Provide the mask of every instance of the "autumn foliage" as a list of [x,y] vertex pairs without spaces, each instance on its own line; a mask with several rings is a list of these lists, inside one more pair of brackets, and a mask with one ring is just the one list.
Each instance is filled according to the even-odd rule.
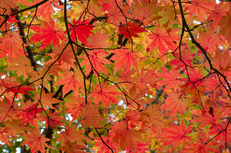
[[138,152],[142,153],[146,152],[225,153],[231,152],[231,58],[230,48],[231,40],[231,2],[218,2],[214,0],[0,0],[0,114],[0,146],[1,152],[49,152],[53,153],[60,152],[72,153],[77,152]]

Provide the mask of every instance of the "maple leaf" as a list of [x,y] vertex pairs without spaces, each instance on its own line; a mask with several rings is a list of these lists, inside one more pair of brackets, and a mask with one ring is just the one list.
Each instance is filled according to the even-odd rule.
[[74,90],[74,94],[77,95],[78,95],[79,91],[79,88],[83,88],[84,87],[83,84],[83,77],[80,71],[72,72],[68,71],[67,70],[65,74],[62,74],[63,78],[56,82],[53,86],[60,85],[64,85],[63,89],[63,93],[62,97],[64,97],[70,90]]
[[12,101],[6,97],[4,98],[5,102],[4,101],[0,101],[0,107],[1,115],[0,113],[1,121],[1,123],[2,121],[3,123],[5,116],[7,120],[7,117],[11,115],[13,112],[13,108],[15,108],[17,107],[13,104],[12,106]]
[[32,85],[24,86],[20,86],[20,82],[16,81],[16,78],[8,76],[7,74],[5,77],[5,78],[0,80],[0,85],[6,89],[8,90],[5,92],[9,93],[7,92],[13,92],[15,96],[16,94],[16,97],[18,93],[20,93],[24,94],[29,95],[27,92],[27,91],[36,90],[31,87],[33,87]]
[[229,6],[225,4],[227,3],[220,3],[217,5],[215,5],[214,11],[212,11],[211,10],[210,15],[207,20],[208,21],[212,21],[210,20],[214,21],[212,23],[212,27],[213,25],[214,29],[217,29],[219,25],[218,26],[218,22],[222,19],[222,17],[226,15],[226,12],[228,12],[230,8],[229,7]]
[[177,112],[178,111],[182,114],[186,113],[185,112],[185,108],[186,109],[189,103],[189,102],[186,98],[185,96],[181,95],[181,93],[175,92],[175,91],[171,93],[168,93],[168,96],[166,100],[165,99],[165,103],[162,107],[162,110],[168,109],[170,114],[171,115],[175,115]]
[[141,88],[142,90],[147,88],[147,86],[150,86],[154,88],[156,87],[156,83],[158,78],[155,72],[155,70],[149,70],[145,71],[143,67],[140,72],[138,74],[136,78],[137,79],[136,82],[139,86],[140,90]]
[[17,3],[16,5],[15,0],[1,0],[0,3],[1,8],[0,9],[0,13],[4,13],[7,14],[11,12],[11,9],[15,9],[17,7]]
[[[85,58],[82,62],[81,65],[82,66],[86,65],[86,74],[88,74],[92,71],[91,70],[96,70],[94,71],[96,75],[101,71],[106,74],[108,75],[107,70],[103,64],[109,64],[112,63],[108,60],[104,58],[106,57],[104,56],[109,55],[102,50],[94,50],[90,52],[89,51],[88,55],[83,55],[80,57]],[[94,66],[94,69],[93,68]]]
[[33,125],[38,128],[38,124],[36,120],[35,119],[35,115],[36,113],[38,117],[41,112],[42,112],[42,108],[37,108],[37,103],[32,103],[29,99],[29,101],[21,103],[21,105],[18,109],[17,107],[17,112],[19,117],[18,117],[22,122],[23,125],[27,125],[27,123],[31,123],[29,124]]
[[197,0],[193,0],[187,5],[187,9],[189,9],[190,14],[193,14],[197,15],[198,19],[199,17],[199,22],[203,22],[205,18],[205,16],[207,16],[211,9],[212,10],[213,10],[215,5],[213,5],[215,4],[211,2],[213,1],[207,0],[202,0],[204,1]]
[[100,115],[98,109],[98,107],[94,107],[90,104],[88,104],[84,106],[84,108],[79,115],[81,119],[80,118],[80,122],[81,122],[83,126],[85,126],[89,127],[90,126],[99,127],[103,126],[98,122],[100,121],[104,121],[104,120]]
[[[116,25],[120,23],[125,24],[126,24],[126,18],[124,17],[128,17],[127,18],[131,16],[129,15],[131,14],[127,13],[131,7],[129,6],[122,6],[122,2],[121,1],[119,2],[113,3],[110,5],[110,9],[108,9],[108,22],[111,23],[115,24]],[[118,7],[117,5],[118,3]],[[122,9],[122,13],[121,11]]]
[[162,129],[164,132],[162,136],[167,140],[163,143],[163,145],[161,146],[167,145],[171,145],[169,144],[173,145],[173,149],[177,148],[181,143],[185,144],[190,141],[190,136],[188,136],[186,135],[192,132],[191,127],[190,125],[187,129],[186,127],[183,122],[183,120],[180,125],[176,125],[172,127],[163,127]]
[[[54,62],[59,58],[58,62],[56,62],[60,64],[58,65],[62,65],[64,63],[62,62],[69,64],[70,67],[70,64],[73,68],[74,66],[74,58],[72,50],[71,52],[71,47],[69,46],[63,51],[64,48],[66,44],[63,41],[59,46],[55,46],[53,52],[54,53],[48,53],[47,55],[51,57],[51,58],[47,63],[50,67],[50,64]],[[61,54],[61,58],[60,56]]]
[[54,14],[56,12],[55,9],[55,8],[57,9],[61,9],[62,7],[63,6],[59,5],[59,0],[47,0],[49,1],[43,4],[38,7],[37,14],[38,16],[42,16],[44,19],[48,20],[51,14]]
[[79,116],[79,114],[83,107],[84,99],[85,98],[83,98],[78,95],[77,97],[73,96],[70,96],[71,103],[70,101],[69,103],[69,101],[64,104],[64,107],[65,105],[67,109],[66,110],[67,113],[70,113],[73,118],[73,120],[77,119]]
[[134,12],[133,12],[135,19],[137,19],[141,21],[144,25],[146,25],[153,21],[153,20],[161,18],[161,17],[157,15],[155,8],[156,8],[157,0],[151,0],[153,1],[146,0],[142,0],[141,2],[140,0],[141,3],[138,2],[140,1],[136,1],[134,7]]
[[6,145],[11,146],[11,145],[8,139],[7,134],[8,133],[10,132],[8,128],[9,127],[0,127],[0,137],[1,141],[5,143]]
[[124,121],[120,121],[122,122],[118,122],[113,125],[112,132],[116,133],[115,134],[114,138],[113,136],[113,141],[118,142],[120,143],[120,147],[123,151],[127,147],[129,146],[131,150],[135,152],[137,149],[137,144],[136,142],[138,141],[142,143],[144,143],[144,141],[141,134],[146,132],[144,132],[140,130],[128,129],[128,123]]
[[216,34],[211,35],[212,32],[213,34],[213,29],[211,28],[210,27],[206,33],[205,33],[201,31],[199,33],[199,38],[195,39],[199,42],[197,43],[200,43],[204,50],[207,51],[207,52],[212,54],[217,47],[217,44],[221,43],[220,42],[218,35]]
[[0,54],[0,58],[2,58],[6,56],[6,54],[8,58],[15,58],[21,55],[24,55],[24,51],[23,51],[21,46],[23,43],[21,39],[21,36],[17,33],[11,33],[9,32],[5,34],[4,37],[0,37],[0,42],[2,42],[2,44],[0,44],[0,48],[1,50]]
[[86,131],[84,130],[77,130],[77,127],[75,126],[67,126],[67,128],[65,129],[66,130],[60,133],[58,138],[57,141],[63,142],[61,141],[68,142],[77,142],[77,143],[82,145],[85,146],[85,144],[81,142],[84,139],[88,139],[83,135],[82,134]]
[[[224,51],[221,50],[217,47],[215,51],[215,56],[213,56],[210,54],[207,55],[210,57],[210,58],[215,68],[216,68],[221,72],[226,74],[229,71],[231,67],[230,65],[231,61],[231,55],[230,57],[229,49],[228,49]],[[227,72],[225,72],[226,70]]]
[[111,58],[111,60],[116,61],[117,61],[115,67],[115,72],[116,72],[124,67],[128,69],[128,70],[131,69],[132,65],[136,68],[138,67],[137,62],[135,58],[138,58],[137,54],[139,53],[135,51],[133,52],[129,51],[131,50],[125,49],[117,49],[109,52],[116,54]]
[[126,111],[126,115],[125,118],[127,123],[128,121],[129,128],[136,127],[136,125],[140,124],[139,123],[140,116],[140,112],[137,110],[132,110],[134,111],[130,110],[127,112]]
[[164,126],[164,122],[160,119],[166,115],[162,113],[161,114],[160,108],[161,104],[153,105],[150,104],[143,112],[144,113],[141,113],[140,121],[142,121],[142,124],[151,123],[153,127],[154,126],[156,128],[160,128]]
[[108,82],[104,82],[101,86],[97,84],[93,91],[92,92],[90,96],[90,97],[95,98],[94,100],[96,104],[100,104],[101,102],[106,106],[109,108],[110,106],[110,102],[113,103],[118,104],[118,101],[116,97],[118,95],[122,95],[122,93],[116,91],[116,86],[113,85],[107,86],[106,87],[107,83]]
[[43,107],[45,110],[49,108],[52,109],[58,109],[54,107],[53,108],[53,104],[60,103],[61,101],[55,98],[53,98],[54,93],[46,93],[45,95],[45,91],[42,91],[42,93],[40,93],[36,95],[35,95],[34,99],[38,102],[41,102]]
[[230,36],[231,30],[230,26],[231,22],[231,11],[229,10],[226,14],[226,16],[223,16],[221,20],[218,24],[220,25],[221,29],[219,32],[219,34],[220,34],[226,37],[228,42],[231,43],[231,34]]
[[[46,69],[38,69],[40,70],[34,71],[31,73],[30,74],[31,78],[30,79],[31,82],[34,82],[34,87],[35,85],[36,90],[38,90],[39,86],[42,85],[48,89],[49,88],[48,83],[48,81],[52,80],[50,76],[48,75],[43,75],[46,73]],[[43,82],[42,80],[43,78]]]
[[17,58],[13,58],[12,60],[13,64],[6,68],[5,70],[13,71],[17,71],[15,72],[17,73],[18,77],[22,75],[23,75],[25,79],[27,79],[29,75],[29,73],[33,71],[33,67],[31,66],[30,65],[30,61],[26,58],[19,57]]
[[83,43],[85,44],[86,42],[86,38],[90,36],[89,35],[93,32],[90,31],[93,29],[93,25],[89,25],[89,21],[87,20],[82,21],[78,20],[78,23],[74,18],[73,23],[73,25],[68,25],[68,27],[70,30],[71,39],[74,40],[77,38]]
[[92,48],[105,48],[109,47],[109,44],[105,42],[108,40],[109,34],[105,35],[102,35],[102,31],[100,29],[99,31],[95,33],[96,34],[91,33],[88,38],[84,44],[87,46],[85,47]]
[[58,28],[55,24],[54,20],[50,17],[49,18],[49,22],[47,22],[44,20],[39,20],[41,25],[39,26],[35,26],[29,27],[36,32],[30,39],[30,41],[41,42],[42,42],[43,47],[41,48],[40,46],[40,51],[43,48],[47,47],[47,45],[51,45],[52,42],[54,46],[58,46],[60,44],[60,40],[65,41],[65,39],[64,32]]
[[133,84],[132,88],[131,86],[130,88],[127,92],[127,90],[122,91],[129,97],[127,98],[122,98],[122,100],[128,104],[133,106],[133,108],[135,103],[137,106],[137,104],[142,106],[150,102],[150,99],[148,100],[143,99],[143,98],[148,91],[148,88],[143,89],[139,90],[139,86],[137,84]]
[[[176,65],[175,69],[183,68],[183,71],[185,71],[185,67],[184,63],[187,65],[190,66],[192,66],[191,61],[192,63],[193,59],[192,61],[193,55],[190,51],[186,52],[184,51],[183,53],[182,51],[180,55],[178,52],[174,52],[173,56],[174,55],[177,59],[174,59],[169,62],[169,65]],[[183,63],[183,62],[179,59],[181,59],[185,62]]]
[[48,145],[47,145],[46,141],[50,141],[50,139],[46,138],[41,134],[40,134],[38,129],[34,129],[28,128],[28,133],[24,133],[23,135],[26,139],[22,144],[22,146],[27,145],[31,148],[31,152],[33,153],[37,153],[38,150],[42,152],[40,153],[45,153],[45,147],[52,149],[53,148]]
[[46,126],[47,128],[49,127],[53,129],[59,126],[64,126],[64,124],[60,121],[64,121],[64,120],[61,116],[57,116],[61,113],[59,112],[53,112],[55,113],[50,113],[44,117],[41,117],[45,119]]
[[[177,40],[179,40],[179,37],[175,36],[177,35],[172,34],[171,29],[166,30],[163,26],[157,25],[153,32],[152,33],[152,34],[147,35],[149,36],[151,40],[153,40],[150,45],[151,49],[155,49],[153,48],[157,47],[161,54],[164,54],[167,48],[168,49],[175,50],[177,46],[174,42]],[[169,31],[171,32],[168,32]]]
[[163,68],[162,66],[161,71],[162,69],[162,74],[161,72],[158,76],[163,78],[162,82],[161,80],[157,81],[157,84],[162,86],[163,85],[167,85],[163,88],[166,90],[170,90],[172,88],[176,91],[182,83],[181,79],[180,81],[181,77],[180,72],[176,70],[173,67],[170,71],[169,73],[167,68]]
[[128,40],[131,36],[138,37],[140,36],[136,33],[146,32],[146,30],[142,27],[140,27],[140,23],[134,23],[133,21],[129,21],[126,25],[123,24],[119,26],[119,34],[123,34],[125,38],[128,38]]
[[80,150],[86,148],[84,145],[80,145],[72,142],[66,141],[65,143],[64,141],[64,145],[63,143],[61,148],[58,148],[66,152],[67,153],[83,153],[87,152],[84,150]]
[[163,23],[168,23],[166,22],[172,21],[177,24],[181,24],[180,23],[178,20],[178,18],[176,18],[175,13],[175,11],[179,11],[175,8],[173,7],[175,6],[170,4],[172,3],[166,3],[168,4],[164,4],[166,5],[162,7],[164,8],[160,8],[163,9],[157,13],[161,16],[161,21],[162,19]]
[[17,134],[21,134],[24,133],[25,129],[26,131],[26,126],[24,125],[23,124],[21,120],[11,120],[13,121],[9,121],[4,123],[8,129],[11,136],[15,137]]
[[[97,137],[93,138],[97,141],[95,141],[95,146],[99,147],[99,150],[96,152],[100,153],[102,152],[107,153],[111,153],[111,150],[107,147],[108,146],[115,152],[118,147],[119,149],[119,145],[116,143],[112,141],[113,134],[111,133],[109,133],[107,137],[103,136],[101,136],[101,139]],[[105,143],[108,145],[106,146],[105,144],[104,143]],[[102,141],[103,139],[103,142]]]

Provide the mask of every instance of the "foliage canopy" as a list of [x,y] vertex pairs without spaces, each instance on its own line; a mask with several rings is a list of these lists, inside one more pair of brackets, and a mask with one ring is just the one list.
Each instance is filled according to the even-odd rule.
[[101,152],[190,152],[206,153],[211,152],[231,152],[230,102],[231,98],[231,56],[230,51],[231,35],[231,2],[224,2],[217,3],[213,0],[68,0],[0,0],[0,7],[0,121],[0,139],[2,152],[21,150],[21,152],[49,152],[53,153],[61,151],[69,153],[94,151]]

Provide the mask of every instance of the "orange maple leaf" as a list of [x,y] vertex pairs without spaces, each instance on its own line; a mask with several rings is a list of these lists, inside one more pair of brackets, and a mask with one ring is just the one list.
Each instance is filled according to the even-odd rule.
[[141,107],[150,102],[151,102],[151,99],[147,100],[143,99],[142,96],[143,98],[148,91],[148,88],[142,89],[141,90],[137,84],[133,84],[132,88],[131,86],[130,88],[127,92],[127,90],[122,91],[129,97],[125,98],[122,98],[122,100],[128,104],[134,106],[132,107],[136,106],[134,104],[138,105],[138,103]]
[[156,9],[157,0],[152,0],[151,2],[148,0],[141,0],[143,1],[138,2],[140,1],[135,1],[134,10],[134,12],[132,12],[134,15],[135,19],[137,19],[141,21],[145,26],[151,22],[153,22],[153,20],[161,18],[161,17],[157,15],[157,11],[155,11]]
[[1,0],[0,3],[1,8],[0,9],[0,13],[3,14],[1,13],[7,14],[11,12],[11,9],[15,9],[17,7],[17,3],[16,5],[15,0]]
[[[124,24],[126,23],[126,19],[125,16],[128,17],[132,16],[128,13],[127,14],[128,10],[132,7],[128,6],[124,6],[124,8],[122,4],[121,6],[122,2],[123,1],[118,2],[120,1],[117,1],[118,6],[114,3],[111,4],[110,9],[108,9],[108,22],[117,25],[120,23]],[[122,9],[122,13],[121,11]]]
[[22,74],[24,77],[24,79],[27,79],[29,75],[29,73],[33,71],[33,67],[31,65],[30,67],[30,62],[26,57],[22,58],[23,57],[19,57],[17,58],[13,58],[12,60],[13,64],[6,68],[5,70],[13,71],[17,71],[16,72],[19,78]]
[[162,107],[162,110],[168,109],[169,110],[169,114],[171,115],[175,115],[177,112],[178,111],[182,114],[184,114],[185,110],[188,105],[188,103],[189,103],[185,97],[180,94],[182,93],[175,92],[171,92],[173,93],[168,93],[168,96],[166,100],[165,99],[165,103]]
[[187,129],[186,127],[183,122],[183,120],[180,126],[176,125],[171,127],[163,127],[162,130],[164,131],[162,137],[163,137],[167,140],[165,141],[164,142],[162,146],[167,145],[171,145],[169,144],[173,145],[173,149],[174,149],[180,145],[181,143],[185,144],[190,141],[190,136],[188,136],[186,135],[192,132],[191,127],[190,125]]
[[[99,71],[101,71],[106,74],[108,75],[107,70],[103,64],[110,64],[111,62],[109,60],[105,59],[105,56],[109,54],[106,53],[102,50],[94,50],[88,53],[88,58],[87,55],[83,55],[80,57],[85,58],[82,62],[81,65],[82,66],[86,65],[86,74],[88,74],[92,71],[90,70],[95,70],[94,73],[95,72],[96,75],[98,74],[95,71],[96,71],[99,73],[101,72]],[[94,66],[94,69],[93,68]]]
[[24,55],[24,52],[22,48],[23,41],[22,43],[21,36],[17,33],[11,33],[9,32],[5,34],[3,38],[2,36],[0,39],[0,42],[2,42],[2,44],[0,44],[0,48],[1,50],[0,54],[0,58],[2,58],[6,56],[7,54],[7,57],[11,58],[15,58],[19,56]]
[[11,130],[7,127],[0,127],[0,140],[4,143],[9,146],[11,146],[10,141],[9,143],[9,138],[6,136],[11,132],[8,130]]
[[59,9],[63,8],[61,7],[63,6],[59,4],[59,0],[48,0],[47,2],[43,4],[38,7],[37,14],[38,16],[42,16],[44,19],[48,20],[51,14],[54,14],[56,12],[54,8]]
[[[47,110],[48,108],[51,109],[58,109],[54,107],[53,108],[53,104],[60,103],[61,101],[55,98],[53,98],[54,93],[45,93],[44,89],[42,92],[42,93],[38,93],[38,94],[34,96],[34,99],[38,102],[40,101],[42,103],[43,109]],[[41,94],[41,96],[39,95]]]
[[54,84],[54,86],[57,85],[64,85],[63,89],[63,93],[62,97],[63,97],[71,90],[73,90],[75,95],[78,95],[79,91],[79,88],[83,88],[84,87],[83,82],[83,76],[80,71],[70,72],[71,71],[66,71],[65,74],[62,74],[63,78],[64,79],[61,79]]
[[[177,46],[174,42],[178,40],[180,40],[178,39],[180,38],[175,35],[171,33],[171,28],[166,30],[163,26],[157,25],[153,32],[152,33],[152,34],[147,35],[149,36],[151,40],[153,40],[150,45],[151,49],[154,49],[156,46],[158,50],[159,50],[161,54],[163,54],[167,51],[165,50],[168,49],[174,50],[178,47]],[[168,32],[169,30],[170,32]]]
[[219,26],[218,23],[222,18],[222,17],[226,15],[226,11],[227,13],[230,9],[229,5],[228,5],[225,3],[220,3],[216,5],[215,4],[215,8],[214,11],[211,12],[209,17],[208,17],[207,21],[211,21],[212,19],[212,24],[210,24],[214,27],[215,31],[218,27]]
[[62,147],[58,149],[62,149],[61,150],[66,152],[67,153],[84,153],[87,151],[83,150],[81,150],[87,147],[84,145],[80,145],[76,143],[68,141],[64,141],[66,142],[62,143]]
[[[113,137],[112,133],[109,133],[107,137],[103,136],[101,136],[101,139],[98,137],[93,138],[97,141],[95,141],[95,146],[99,147],[99,151],[98,149],[97,153],[103,153],[101,152],[107,153],[111,153],[111,150],[107,147],[108,146],[112,149],[113,149],[114,152],[118,152],[116,151],[118,147],[119,149],[119,145],[116,143],[112,141],[112,137]],[[105,143],[108,145],[106,146],[105,144],[104,143]],[[102,141],[103,139],[103,142]]]
[[31,152],[33,153],[37,153],[38,150],[42,152],[40,153],[45,153],[45,147],[52,149],[53,148],[48,145],[47,145],[46,141],[50,141],[50,139],[46,138],[41,134],[39,133],[40,129],[36,129],[36,128],[34,129],[28,128],[28,133],[23,134],[23,135],[26,139],[22,144],[22,146],[27,145],[31,148]]
[[15,120],[9,121],[4,123],[5,126],[6,124],[6,128],[7,126],[10,132],[10,135],[14,137],[16,137],[17,134],[21,134],[24,133],[25,129],[26,131],[26,126],[24,125],[23,124],[21,120],[19,119],[20,120]]
[[230,28],[231,20],[231,10],[229,10],[226,14],[226,16],[223,16],[221,22],[220,20],[219,24],[221,28],[220,32],[219,30],[219,34],[220,34],[226,37],[228,42],[231,43],[231,34],[230,36],[231,30],[231,26]]
[[73,96],[70,96],[70,98],[71,102],[68,101],[63,105],[66,106],[67,110],[66,108],[66,113],[70,113],[73,118],[73,120],[77,119],[79,116],[79,114],[83,107],[84,99],[85,98],[83,98],[78,95],[77,97]]
[[192,2],[191,0],[189,4],[188,2],[187,9],[189,10],[190,14],[197,15],[197,16],[199,20],[199,22],[203,22],[205,18],[205,16],[207,16],[210,11],[214,9],[215,3],[214,5],[213,1],[209,0],[202,0],[204,1],[198,0],[192,0]]
[[215,29],[209,28],[208,29],[206,33],[205,33],[201,31],[199,33],[199,38],[196,38],[196,39],[200,44],[203,48],[203,49],[209,53],[213,54],[214,52],[214,50],[216,50],[217,45],[221,43],[219,38],[217,34],[214,34],[213,31]]
[[153,105],[150,104],[141,114],[141,118],[140,119],[142,122],[142,124],[150,123],[157,128],[159,128],[163,126],[164,126],[165,123],[160,119],[165,116],[163,115],[165,114],[161,113],[160,108],[161,104]]
[[103,126],[98,122],[100,121],[104,121],[104,118],[101,117],[98,110],[98,107],[94,107],[93,105],[89,104],[88,104],[84,106],[84,108],[79,115],[81,119],[80,118],[80,122],[81,122],[83,126],[85,126],[89,127],[90,126],[99,127]]
[[83,135],[82,134],[86,131],[84,130],[77,130],[77,127],[75,126],[69,127],[71,126],[67,126],[67,128],[65,129],[66,130],[60,133],[58,138],[57,141],[64,142],[77,142],[78,144],[85,145],[85,144],[81,142],[84,138],[86,140],[87,138]]
[[136,152],[137,148],[137,141],[142,142],[140,143],[145,143],[143,139],[141,134],[146,132],[143,132],[145,131],[130,129],[128,127],[128,122],[124,121],[122,121],[114,124],[111,131],[116,134],[115,135],[113,138],[114,143],[115,142],[119,142],[120,143],[120,147],[123,151],[127,147],[129,146],[132,151],[135,152]]
[[[70,45],[68,46],[67,47],[63,52],[63,50],[66,44],[63,42],[58,46],[54,46],[54,48],[53,53],[48,53],[47,55],[51,57],[51,58],[46,64],[50,66],[50,64],[54,62],[59,58],[60,59],[56,62],[60,65],[63,65],[61,64],[66,63],[70,66],[74,67],[74,60],[75,60],[73,55],[73,51],[72,53]],[[62,54],[60,58],[60,56],[61,52]]]
[[118,101],[116,97],[118,95],[122,95],[122,93],[116,91],[116,87],[113,85],[107,86],[106,88],[107,83],[105,82],[100,86],[98,83],[96,86],[94,89],[94,90],[90,96],[91,97],[96,99],[94,100],[96,104],[100,104],[101,102],[106,106],[109,108],[110,106],[110,102],[113,103],[118,104]]
[[92,48],[105,48],[109,47],[109,43],[106,43],[107,39],[108,41],[109,34],[105,35],[102,35],[102,31],[100,29],[99,31],[95,33],[96,34],[91,33],[88,38],[84,44],[87,46],[85,47]]
[[116,72],[124,67],[128,69],[129,70],[131,69],[132,65],[136,68],[138,67],[137,62],[135,58],[138,58],[138,52],[134,51],[135,52],[132,52],[128,49],[117,49],[110,52],[113,53],[114,53],[113,58],[112,56],[111,60],[116,61],[117,61],[115,67],[115,72]]
[[161,86],[163,85],[167,85],[163,88],[166,90],[170,90],[172,88],[176,91],[182,83],[181,78],[180,72],[176,70],[173,67],[168,73],[168,69],[163,67],[161,68],[162,72],[161,74],[160,72],[158,76],[163,78],[163,80],[161,80],[157,81],[157,84]]

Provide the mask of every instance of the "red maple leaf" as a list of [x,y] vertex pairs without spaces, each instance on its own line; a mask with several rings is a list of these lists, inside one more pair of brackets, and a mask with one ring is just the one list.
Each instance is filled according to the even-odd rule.
[[86,38],[90,36],[89,35],[93,32],[90,31],[93,30],[93,25],[89,25],[89,21],[87,20],[82,21],[78,20],[78,23],[74,18],[73,23],[73,25],[68,25],[68,27],[70,30],[71,39],[74,40],[77,38],[83,43],[86,43]]
[[173,149],[174,149],[180,145],[181,143],[185,144],[190,141],[190,136],[188,136],[186,135],[192,132],[190,125],[187,129],[183,122],[182,120],[181,125],[177,125],[170,127],[163,127],[162,130],[164,131],[162,137],[164,137],[166,140],[163,144],[162,146],[167,145],[171,145],[169,144],[173,145]]
[[80,117],[80,122],[81,122],[83,126],[85,126],[89,127],[90,126],[99,127],[103,126],[98,122],[100,121],[104,121],[104,118],[102,118],[98,110],[98,107],[96,107],[90,104],[88,104],[84,106],[84,108],[79,115]]
[[208,0],[202,0],[204,1],[198,0],[192,0],[192,2],[191,0],[189,4],[188,2],[187,9],[189,10],[190,14],[196,15],[198,17],[199,21],[199,22],[203,22],[205,18],[205,16],[207,16],[211,9],[212,10],[213,10],[215,5],[214,4],[212,1]]
[[16,78],[8,76],[7,74],[5,77],[5,78],[0,80],[0,85],[6,89],[8,90],[5,92],[9,93],[7,92],[13,92],[15,96],[16,95],[19,93],[20,93],[24,94],[29,95],[27,92],[27,91],[36,90],[31,87],[33,87],[32,85],[24,86],[20,86],[20,82],[16,81]]
[[139,36],[137,33],[145,32],[146,30],[142,27],[140,27],[140,23],[134,23],[133,21],[129,21],[126,25],[124,24],[120,25],[119,28],[119,34],[123,34],[125,38],[129,38],[128,39],[132,36],[136,37],[140,37]]
[[96,86],[94,89],[94,90],[90,96],[91,97],[96,99],[94,100],[96,104],[100,104],[102,102],[105,106],[110,107],[110,102],[113,103],[118,104],[118,101],[116,97],[118,95],[122,95],[122,93],[116,91],[116,87],[114,85],[106,86],[108,84],[105,82],[100,86],[98,83]]
[[162,107],[163,110],[167,109],[169,110],[169,114],[171,115],[175,115],[177,112],[178,111],[182,114],[184,114],[185,110],[188,105],[189,101],[185,99],[185,97],[180,94],[182,93],[174,92],[170,92],[172,93],[168,93],[168,96],[166,100],[165,99],[165,103]]
[[181,78],[180,72],[174,69],[174,68],[172,69],[168,72],[167,68],[163,68],[165,67],[161,68],[162,72],[161,74],[160,72],[158,76],[163,78],[163,80],[161,80],[157,81],[157,84],[161,86],[164,85],[166,85],[164,89],[166,90],[170,90],[172,88],[176,91],[182,83]]
[[226,11],[227,13],[230,9],[229,5],[228,5],[225,3],[220,3],[216,5],[215,6],[214,11],[210,12],[210,16],[208,17],[207,21],[211,21],[212,19],[212,26],[214,27],[215,31],[218,27],[219,26],[218,23],[222,18],[222,17],[226,15]]
[[78,95],[79,91],[79,88],[83,88],[84,87],[83,84],[83,77],[80,71],[73,72],[67,71],[66,70],[65,74],[61,75],[63,76],[63,79],[61,79],[54,84],[54,86],[57,85],[64,85],[63,90],[63,98],[70,90],[74,90],[74,94],[77,95]]
[[144,143],[144,141],[141,134],[146,132],[140,131],[142,130],[129,129],[128,126],[128,122],[124,121],[119,122],[115,123],[112,129],[112,132],[116,133],[115,134],[114,138],[113,136],[113,141],[118,142],[120,143],[120,147],[123,151],[127,147],[129,146],[131,150],[135,152],[137,149],[137,141]]
[[58,46],[60,44],[60,40],[65,41],[64,31],[60,30],[55,24],[54,20],[50,17],[49,20],[49,22],[47,22],[44,20],[40,20],[41,25],[39,26],[33,26],[30,28],[36,32],[30,39],[30,41],[41,42],[42,42],[43,47],[41,48],[40,46],[40,50],[48,45],[51,45],[52,42],[54,46]]
[[6,56],[7,54],[7,57],[11,58],[15,58],[19,56],[24,55],[24,51],[22,49],[22,43],[23,45],[21,38],[21,36],[17,33],[11,33],[9,32],[5,34],[3,38],[2,36],[0,39],[0,42],[2,42],[0,45],[0,50],[1,48],[0,54],[0,58],[2,58]]
[[116,72],[124,67],[128,69],[128,70],[131,69],[132,65],[136,68],[138,67],[137,62],[135,58],[137,57],[138,58],[137,54],[139,53],[135,51],[133,52],[129,51],[131,50],[125,49],[118,49],[111,51],[111,52],[115,54],[111,59],[111,60],[116,61],[117,61],[115,67],[115,72]]
[[153,40],[150,45],[151,49],[154,49],[156,46],[162,55],[163,54],[167,51],[165,50],[168,49],[174,50],[178,47],[177,46],[174,42],[176,42],[176,40],[179,40],[179,37],[175,36],[177,35],[172,34],[171,29],[167,29],[167,31],[163,26],[157,25],[155,29],[153,30],[155,31],[151,33],[153,34],[149,34],[150,39]]
[[[104,56],[109,55],[102,50],[94,50],[88,53],[88,58],[87,55],[83,55],[80,57],[86,58],[82,61],[81,66],[87,65],[86,66],[86,74],[88,74],[92,71],[91,70],[96,70],[94,71],[97,76],[97,73],[101,73],[99,72],[101,71],[106,74],[108,75],[107,70],[103,64],[109,64],[112,63],[108,60],[104,58],[106,57]],[[94,69],[93,68],[94,66]]]

